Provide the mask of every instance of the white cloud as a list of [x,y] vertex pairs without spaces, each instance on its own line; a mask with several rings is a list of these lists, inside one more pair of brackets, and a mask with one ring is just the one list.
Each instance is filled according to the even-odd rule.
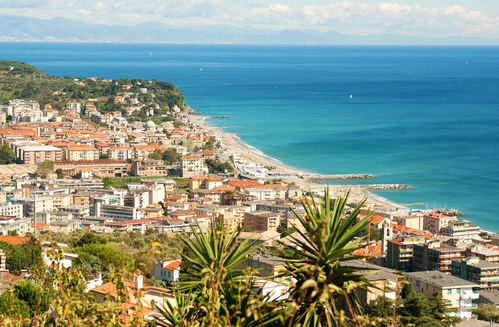
[[85,0],[0,0],[2,15],[22,15],[37,18],[50,18],[58,16],[90,23],[99,23],[131,25],[148,21],[157,21],[174,25],[198,25],[230,24],[242,27],[249,26],[259,28],[285,29],[296,28],[310,28],[320,30],[335,30],[342,33],[367,34],[378,33],[398,33],[419,36],[449,36],[453,35],[495,37],[499,36],[499,11],[487,13],[469,9],[459,5],[439,7],[436,0],[434,6],[404,5],[388,0],[381,0],[376,4],[361,3],[356,0],[332,2],[326,5],[307,4],[303,6],[291,5],[285,0],[276,3],[271,2],[267,5],[254,5],[248,8],[248,0]]
[[301,10],[306,20],[312,25],[326,27],[345,33],[367,34],[372,33],[401,33],[409,35],[428,36],[442,36],[461,35],[465,36],[478,35],[494,37],[498,26],[496,18],[497,14],[490,16],[485,15],[478,11],[471,11],[464,7],[457,5],[436,8],[422,7],[418,5],[410,6],[384,2],[376,5],[360,4],[355,4],[348,2],[340,2],[325,6],[305,5]]
[[268,18],[276,19],[279,18],[287,18],[294,15],[296,11],[295,9],[289,6],[280,4],[272,4],[267,7],[263,7],[251,8],[247,13],[247,17],[256,20],[260,20],[263,18],[269,19]]

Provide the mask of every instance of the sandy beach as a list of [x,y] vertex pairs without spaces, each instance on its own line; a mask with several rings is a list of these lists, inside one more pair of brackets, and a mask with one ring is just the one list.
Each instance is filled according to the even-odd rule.
[[[240,140],[237,134],[224,132],[224,128],[214,126],[205,120],[211,116],[189,115],[185,117],[192,123],[201,127],[209,133],[217,138],[221,139],[226,151],[234,153],[238,153],[245,159],[249,160],[266,167],[271,167],[271,172],[278,173],[284,175],[294,175],[298,177],[282,177],[284,183],[292,183],[306,191],[310,190],[320,192],[324,192],[324,185],[315,184],[314,182],[297,176],[316,175],[316,174],[298,169],[284,164],[278,160],[268,156],[259,150],[244,143]],[[403,208],[403,207],[389,200],[373,194],[367,191],[363,188],[355,185],[329,185],[331,196],[343,195],[350,190],[350,201],[359,203],[362,199],[367,198],[366,205],[375,205],[388,206],[396,208]]]

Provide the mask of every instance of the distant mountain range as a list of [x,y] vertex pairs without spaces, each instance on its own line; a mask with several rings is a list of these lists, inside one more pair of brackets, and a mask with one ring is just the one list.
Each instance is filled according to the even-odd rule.
[[74,21],[63,18],[39,19],[11,16],[0,16],[0,41],[49,42],[102,42],[125,43],[173,43],[216,44],[228,43],[237,44],[273,44],[277,45],[294,44],[341,45],[499,45],[499,39],[490,39],[475,37],[439,37],[427,38],[407,36],[398,34],[375,34],[364,36],[344,34],[332,31],[326,32],[311,30],[284,30],[280,31],[262,30],[251,28],[240,28],[228,25],[223,25],[204,27],[181,28],[170,26],[155,22],[150,22],[129,26],[114,26],[98,24],[88,24]]

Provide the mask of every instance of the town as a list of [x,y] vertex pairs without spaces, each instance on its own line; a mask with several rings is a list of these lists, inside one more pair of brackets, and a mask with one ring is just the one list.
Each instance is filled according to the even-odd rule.
[[[258,284],[262,294],[285,295],[289,288],[280,275],[286,262],[278,253],[283,244],[296,248],[296,239],[289,236],[307,232],[297,215],[306,215],[304,204],[318,204],[324,201],[324,187],[310,183],[298,172],[255,161],[232,145],[222,133],[209,126],[186,105],[178,90],[171,83],[140,79],[64,78],[66,84],[37,101],[36,70],[31,76],[30,91],[14,92],[0,104],[0,249],[7,251],[6,243],[19,248],[37,240],[41,247],[43,261],[50,266],[54,260],[47,254],[55,245],[63,255],[61,259],[65,269],[73,266],[86,269],[86,289],[101,303],[116,295],[112,285],[109,253],[105,259],[100,253],[119,250],[104,248],[106,242],[125,243],[134,254],[125,251],[127,271],[134,279],[125,279],[126,288],[144,290],[149,315],[154,314],[154,304],[167,300],[175,304],[171,288],[181,279],[183,246],[178,245],[178,234],[191,238],[200,233],[210,233],[212,226],[222,224],[225,231],[239,230],[237,242],[256,242],[258,249],[249,253],[241,268],[253,267],[265,283]],[[431,298],[438,292],[451,310],[448,315],[467,320],[477,316],[472,312],[481,304],[499,305],[499,236],[485,231],[451,211],[419,210],[381,203],[370,200],[361,207],[356,222],[368,217],[370,223],[356,236],[363,237],[362,246],[352,254],[360,258],[354,264],[376,272],[366,277],[375,287],[356,290],[361,303],[368,304],[382,297],[396,301],[400,292],[398,285],[405,280],[412,286],[413,291]],[[16,264],[3,251],[0,260],[0,290],[5,290],[30,276],[30,262]],[[155,255],[152,246],[144,241],[145,237],[163,243],[164,249]],[[17,78],[14,72],[29,74],[21,68],[11,67],[2,78]],[[349,203],[346,212],[351,212],[362,199],[352,198],[354,203]],[[332,201],[349,191],[345,186],[342,192],[331,193]],[[178,96],[169,98],[165,90]],[[96,89],[110,91],[97,94]]]

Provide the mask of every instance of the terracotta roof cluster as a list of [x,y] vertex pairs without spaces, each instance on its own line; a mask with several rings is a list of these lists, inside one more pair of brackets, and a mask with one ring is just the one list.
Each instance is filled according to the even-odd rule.
[[6,242],[12,244],[12,245],[17,246],[17,245],[29,242],[31,240],[29,237],[13,236],[6,236],[0,235],[0,241]]

